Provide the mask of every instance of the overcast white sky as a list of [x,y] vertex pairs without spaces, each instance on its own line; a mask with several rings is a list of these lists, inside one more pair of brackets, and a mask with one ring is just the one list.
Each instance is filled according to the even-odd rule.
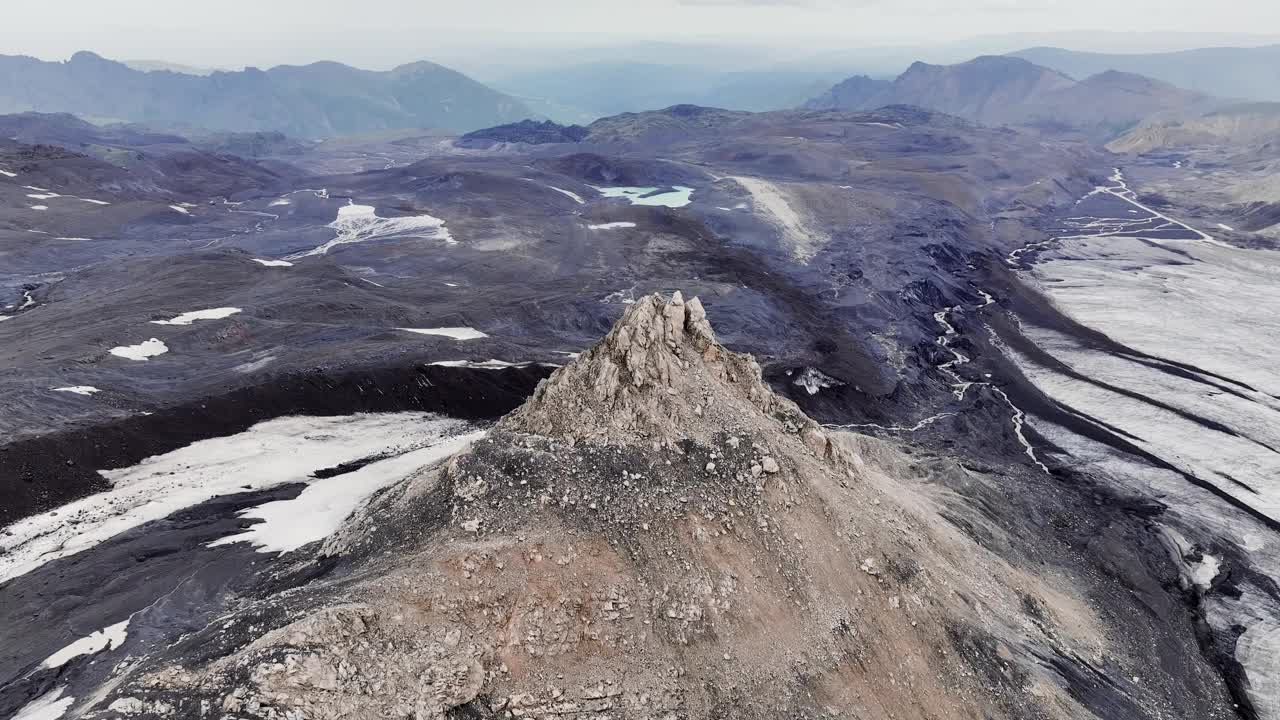
[[4,2],[0,54],[27,54],[59,60],[82,48],[120,59],[159,59],[205,65],[240,66],[332,59],[373,67],[456,53],[458,45],[587,44],[630,38],[681,40],[693,37],[785,44],[812,38],[827,46],[943,43],[974,35],[1102,29],[1125,32],[1263,33],[1280,36],[1280,0],[449,0],[220,0],[195,3],[170,0],[47,0],[43,2]]

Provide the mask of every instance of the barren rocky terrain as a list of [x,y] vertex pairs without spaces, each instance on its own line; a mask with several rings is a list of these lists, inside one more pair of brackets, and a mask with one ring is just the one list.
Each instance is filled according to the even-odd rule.
[[1172,192],[1176,159],[1121,154],[1051,133],[991,127],[915,107],[746,113],[683,106],[606,118],[582,129],[506,126],[466,140],[424,131],[316,143],[188,138],[86,127],[42,115],[7,121],[19,139],[0,141],[0,493],[0,715],[24,717],[828,717],[1193,718],[1276,717],[1274,507],[1275,389],[1258,336],[1274,319],[1267,232],[1222,228],[1239,208]]
[[[333,567],[321,581],[242,606],[159,656],[134,665],[86,717],[199,716],[203,710],[255,717],[440,717],[461,710],[472,716],[737,717],[860,715],[907,717],[1083,717],[1111,705],[1151,717],[1195,706],[1198,717],[1228,717],[1228,697],[1210,666],[1200,661],[1171,672],[1142,665],[1140,648],[1148,641],[1175,642],[1178,632],[1115,622],[1138,608],[1111,607],[1106,615],[1073,594],[1069,573],[1035,576],[944,521],[911,460],[890,445],[861,436],[825,431],[765,385],[755,361],[720,347],[698,300],[677,295],[639,298],[605,339],[543,383],[528,402],[461,454],[385,490],[291,573],[323,561]],[[1044,660],[1090,664],[1090,657],[1141,671],[1097,698],[1077,698]],[[931,471],[951,476],[964,470],[942,464]]]

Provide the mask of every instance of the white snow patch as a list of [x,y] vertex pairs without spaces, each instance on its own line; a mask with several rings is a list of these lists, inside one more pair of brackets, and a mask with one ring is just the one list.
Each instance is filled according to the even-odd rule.
[[415,450],[435,444],[474,427],[464,421],[416,412],[325,417],[287,417],[260,423],[236,435],[200,441],[166,454],[150,457],[131,467],[99,472],[113,486],[111,490],[77,500],[51,511],[26,518],[8,526],[9,535],[0,535],[0,584],[57,559],[85,551],[121,533],[218,496],[265,489],[286,483],[308,482],[315,471],[367,457]]
[[672,190],[665,192],[660,192],[658,187],[621,187],[595,187],[605,198],[626,198],[632,205],[653,206],[662,206],[674,208],[684,207],[690,204],[694,188],[682,186],[672,186]]
[[578,194],[571,191],[552,186],[546,186],[557,192],[569,197],[579,204],[585,204],[584,199]]
[[76,698],[69,696],[62,696],[67,687],[63,686],[55,689],[22,707],[10,720],[58,720],[74,702]]
[[755,205],[764,208],[773,218],[774,222],[790,246],[797,259],[806,262],[814,256],[819,248],[826,240],[821,233],[811,230],[801,215],[791,203],[787,191],[778,184],[758,178],[741,176],[731,178],[749,192]]
[[53,391],[71,393],[86,396],[90,396],[101,391],[100,389],[92,386],[70,386],[68,387],[53,388]]
[[451,244],[455,242],[442,219],[427,215],[392,218],[378,217],[373,206],[350,204],[339,208],[337,218],[327,226],[337,231],[335,238],[311,250],[288,256],[288,260],[296,260],[310,256],[327,254],[331,249],[340,245],[365,242],[377,239],[427,237],[439,239]]
[[31,210],[42,211],[47,211],[49,206],[43,205],[33,205],[29,207]]
[[110,354],[123,358],[138,361],[145,361],[149,358],[163,354],[168,352],[168,347],[160,339],[153,338],[136,345],[115,347],[110,350]]
[[275,200],[268,205],[268,207],[288,206],[292,204],[290,199],[285,198],[282,198]]
[[822,389],[841,386],[846,384],[812,367],[805,367],[803,371],[797,379],[792,383],[805,389],[809,395],[815,395]]
[[101,206],[106,206],[111,204],[110,202],[93,199],[85,198],[77,198],[84,202],[85,202]]
[[408,476],[420,468],[454,454],[485,435],[485,431],[474,431],[392,458],[372,463],[354,472],[314,481],[294,499],[272,502],[240,512],[242,518],[264,520],[244,532],[214,541],[211,547],[248,541],[263,553],[285,553],[324,539],[336,531],[351,513],[375,492]]
[[1190,581],[1203,590],[1208,590],[1220,571],[1221,559],[1206,553],[1201,556],[1200,562],[1191,563]]
[[0,175],[10,178],[14,178],[18,174],[1,169],[0,170]]
[[57,237],[56,239],[60,241],[64,241],[85,242],[92,241],[92,238],[74,237]]
[[60,195],[55,193],[38,193],[34,194],[28,194],[27,197],[31,199],[43,201],[60,197]]
[[120,648],[127,638],[127,630],[130,623],[130,618],[124,621],[95,632],[70,644],[52,655],[41,664],[42,668],[51,669],[60,667],[78,657],[95,654],[104,650]]
[[444,327],[442,328],[396,328],[399,330],[417,334],[443,336],[452,338],[456,340],[471,340],[489,337],[487,334],[470,327]]
[[[1118,170],[1109,186],[1094,190],[1121,198],[1153,217],[1134,221],[1088,217],[1030,272],[1056,307],[1076,321],[1138,351],[1131,355],[1098,351],[1069,335],[1028,324],[1023,329],[1031,341],[1073,371],[1068,375],[1015,352],[1008,353],[1038,390],[1100,423],[1129,434],[1134,445],[1167,462],[1173,471],[1157,470],[1041,418],[1034,418],[1035,429],[1079,465],[1133,491],[1159,498],[1167,509],[1161,519],[1247,550],[1249,564],[1271,579],[1280,577],[1280,559],[1262,523],[1246,519],[1234,505],[1246,505],[1267,518],[1280,518],[1280,453],[1280,373],[1267,339],[1280,334],[1280,263],[1273,252],[1230,247],[1176,219],[1139,205]],[[1259,708],[1280,709],[1280,628],[1274,603],[1255,593],[1253,602],[1207,600],[1211,622],[1227,617],[1246,628],[1236,647],[1236,656],[1251,680],[1250,696]],[[1221,557],[1186,550],[1189,542],[1178,540],[1188,584],[1205,588],[1223,570]],[[1200,240],[1172,240],[1144,236],[1144,230],[1187,229]],[[1212,484],[1231,504],[1186,481],[1188,475]],[[1170,263],[1169,249],[1192,261]]]
[[233,368],[236,372],[244,374],[255,372],[267,366],[275,360],[275,355],[268,355],[266,356],[237,366]]
[[614,303],[618,303],[630,305],[636,302],[636,295],[637,286],[634,285],[625,290],[619,290],[606,295],[600,302],[607,304]]
[[26,185],[28,186],[23,186],[24,189],[32,190],[38,192],[44,192],[46,193],[51,192],[49,189],[37,186]]
[[179,213],[186,215],[190,215],[190,211],[186,208],[179,205],[170,205],[169,208]]
[[[1099,384],[1084,383],[1013,353],[1025,376],[1044,393],[1137,438],[1134,443],[1182,471],[1216,485],[1219,491],[1269,517],[1280,518],[1280,456],[1273,449],[1280,446],[1280,378],[1267,343],[1258,339],[1277,336],[1280,292],[1275,283],[1279,266],[1269,251],[1230,250],[1188,240],[1182,246],[1198,261],[1179,266],[1161,262],[1133,270],[1158,250],[1139,243],[1110,239],[1072,242],[1065,247],[1066,259],[1049,259],[1034,270],[1056,305],[1074,319],[1144,353],[1203,369],[1191,377],[1176,376],[1127,356],[1091,351],[1063,334],[1042,328],[1025,327],[1028,338],[1081,376],[1100,380]],[[1225,430],[1211,428],[1196,418],[1209,420]],[[1112,392],[1108,387],[1125,388],[1129,393]],[[1244,388],[1220,377],[1248,384]]]
[[278,260],[258,259],[256,258],[252,261],[267,267],[292,267],[294,263],[284,260]]
[[176,326],[190,325],[199,320],[211,320],[222,319],[242,312],[242,308],[224,307],[189,312],[181,314],[168,320],[149,321],[153,324]]
[[526,366],[530,363],[512,363],[496,359],[490,359],[490,360],[479,362],[464,360],[436,361],[428,364],[432,366],[451,367],[462,367],[478,369],[501,369]]
[[633,222],[611,222],[607,223],[587,225],[590,230],[607,230],[612,229],[635,228],[637,225]]
[[1218,227],[1224,230],[1230,231],[1234,231],[1234,227],[1221,223],[1217,223]]

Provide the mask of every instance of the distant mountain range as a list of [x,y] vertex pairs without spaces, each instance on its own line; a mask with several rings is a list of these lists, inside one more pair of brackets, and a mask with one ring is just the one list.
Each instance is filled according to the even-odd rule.
[[627,112],[640,112],[681,104],[688,104],[758,112],[793,108],[838,80],[846,73],[830,69],[767,68],[730,71],[706,66],[621,61],[617,62],[595,62],[535,69],[509,74],[495,81],[494,85],[520,98],[559,122],[588,123],[597,119]]
[[1113,54],[1081,52],[1051,47],[1037,47],[1013,53],[1017,57],[1080,78],[1111,70],[1140,74],[1185,88],[1221,97],[1280,102],[1280,44],[1257,47],[1221,47],[1146,54]]
[[319,138],[397,128],[436,128],[463,132],[526,118],[535,114],[521,102],[443,66],[427,62],[408,64],[386,72],[366,71],[331,62],[217,73],[202,76],[164,71],[144,72],[88,52],[79,52],[66,62],[47,62],[28,57],[0,56],[0,113],[38,112],[68,112],[87,119],[143,123],[154,128],[173,129],[199,128],[235,132],[275,131],[301,138]]
[[985,56],[954,65],[933,65],[917,62],[891,83],[860,76],[851,77],[804,105],[811,109],[868,110],[891,105],[911,105],[954,115],[982,124],[1031,126],[1047,130],[1077,132],[1096,139],[1109,139],[1142,121],[1164,113],[1206,112],[1222,102],[1204,93],[1185,90],[1151,78],[1110,70],[1078,81],[1063,73],[1011,56]]

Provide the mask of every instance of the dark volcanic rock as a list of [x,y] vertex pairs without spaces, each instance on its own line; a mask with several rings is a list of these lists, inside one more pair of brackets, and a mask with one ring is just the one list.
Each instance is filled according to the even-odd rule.
[[724,130],[751,117],[750,113],[683,104],[654,111],[622,114],[594,121],[589,127],[589,140],[596,142],[669,142],[679,140],[685,141],[711,133]]
[[[1170,554],[1163,529],[1187,529],[1186,507],[1144,485],[1121,493],[1122,473],[1095,473],[1065,449],[1069,432],[1141,462],[1136,444],[1038,391],[1010,356],[1042,358],[1029,337],[1068,322],[1010,267],[1032,263],[1051,217],[1126,217],[1133,205],[1095,189],[1116,160],[1085,146],[900,105],[867,112],[816,110],[753,114],[683,106],[603,120],[581,144],[514,144],[500,153],[459,153],[442,138],[318,144],[301,155],[307,166],[339,168],[174,206],[171,187],[208,183],[204,161],[174,165],[149,186],[117,187],[136,172],[68,151],[0,143],[0,250],[4,253],[0,383],[9,411],[0,421],[25,457],[12,484],[30,507],[47,507],[102,487],[95,472],[278,414],[428,408],[455,414],[500,412],[530,391],[539,366],[502,370],[503,360],[567,362],[631,308],[630,320],[532,404],[449,470],[430,469],[377,497],[367,525],[315,553],[315,545],[253,569],[248,593],[203,599],[200,616],[183,614],[185,641],[131,633],[131,645],[7,688],[0,713],[60,681],[84,705],[146,699],[196,717],[203,699],[242,718],[324,688],[376,718],[438,709],[422,678],[469,713],[563,711],[557,700],[632,703],[630,693],[691,717],[814,717],[856,695],[882,700],[845,714],[940,718],[961,704],[983,717],[1034,717],[1042,699],[1104,718],[1224,718],[1231,712],[1222,677],[1200,654],[1194,628],[1206,618],[1235,620],[1182,577],[1193,551]],[[679,287],[697,292],[727,347],[758,357],[770,383],[826,428],[818,428],[787,401],[738,402],[768,392],[749,362],[710,342],[694,303],[685,303],[679,339],[636,318],[677,317],[646,295]],[[1186,531],[1232,578],[1213,585],[1255,600],[1247,556],[1218,548],[1214,533]],[[310,468],[297,483],[360,481],[382,461],[376,448]],[[94,563],[91,554],[41,569],[28,583],[49,598],[91,582],[62,574]],[[110,347],[163,337],[170,352],[139,363],[110,354]],[[241,313],[191,325],[151,325],[190,310],[234,306]],[[423,708],[369,706],[368,680],[389,682],[377,699],[418,697]],[[403,328],[467,328],[487,334],[469,341],[419,335]],[[1204,647],[1221,668],[1233,646],[1218,623]],[[599,196],[588,185],[655,187],[631,198]],[[317,581],[276,597],[278,570]],[[266,631],[293,624],[281,645],[245,650]],[[631,201],[666,196],[675,184],[689,189],[675,207]],[[32,211],[27,185],[51,188],[47,211]],[[165,576],[185,593],[212,586],[198,576]],[[347,603],[372,607],[302,619],[319,606]],[[412,557],[416,566],[381,583],[383,570]],[[152,158],[160,146],[124,146],[130,157]],[[863,462],[843,467],[822,439]],[[146,573],[156,552],[141,545],[137,572]],[[58,391],[82,384],[102,390],[91,397]],[[584,688],[560,687],[558,675],[584,679]],[[53,646],[71,631],[41,634]],[[358,551],[335,558],[353,538]]]
[[166,408],[109,423],[45,435],[0,446],[0,494],[9,499],[0,508],[0,526],[110,487],[97,471],[130,466],[144,459],[205,439],[243,431],[256,423],[288,415],[340,416],[358,412],[427,411],[474,420],[496,419],[520,404],[551,369],[535,366],[490,370],[433,366],[372,368],[358,371],[326,373],[304,373]]
[[578,143],[588,136],[587,128],[577,125],[561,125],[548,120],[541,122],[526,119],[519,122],[473,131],[462,136],[457,142],[462,147],[487,147],[499,143],[549,144],[556,143]]

